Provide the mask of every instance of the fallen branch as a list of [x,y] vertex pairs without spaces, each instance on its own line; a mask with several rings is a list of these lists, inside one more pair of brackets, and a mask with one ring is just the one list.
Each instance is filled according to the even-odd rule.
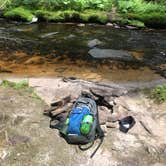
[[143,121],[139,121],[143,128],[151,135],[153,135],[153,134],[149,128],[148,130],[148,128]]

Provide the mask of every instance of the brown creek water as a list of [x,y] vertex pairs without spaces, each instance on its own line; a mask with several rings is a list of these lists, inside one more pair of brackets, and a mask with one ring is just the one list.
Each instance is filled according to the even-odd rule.
[[[92,80],[99,81],[128,82],[146,82],[165,78],[166,74],[166,31],[146,30],[138,30],[116,29],[107,26],[95,25],[86,25],[82,27],[75,24],[58,24],[52,23],[24,24],[8,23],[5,21],[0,21],[0,78],[13,77],[75,77]],[[98,50],[110,49],[128,52],[132,57],[126,60],[123,56],[117,59],[110,57],[102,57],[98,58],[91,56],[88,52],[94,48],[98,48]],[[94,46],[87,46],[89,42]]]

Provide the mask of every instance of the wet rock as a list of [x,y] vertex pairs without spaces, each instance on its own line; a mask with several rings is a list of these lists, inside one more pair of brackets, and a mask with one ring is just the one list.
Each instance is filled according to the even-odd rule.
[[88,47],[92,48],[96,46],[101,44],[103,42],[99,41],[101,40],[95,39],[88,42]]
[[84,27],[86,25],[82,23],[81,23],[76,25],[79,27]]
[[47,33],[40,36],[40,38],[48,38],[53,36],[59,33],[60,32],[50,32],[52,33]]
[[71,34],[67,37],[65,38],[70,39],[77,37],[73,34]]
[[94,48],[92,49],[88,52],[93,58],[101,59],[104,58],[108,58],[114,60],[130,61],[133,61],[134,60],[133,56],[129,52],[121,50],[105,49]]
[[111,23],[107,23],[106,26],[114,27],[113,26],[113,24]]
[[120,26],[114,23],[113,26],[114,24],[114,28],[119,29],[120,27]]
[[126,28],[133,30],[139,29],[137,27],[126,25]]
[[32,19],[33,20],[29,23],[36,23],[38,20],[38,18],[34,16]]

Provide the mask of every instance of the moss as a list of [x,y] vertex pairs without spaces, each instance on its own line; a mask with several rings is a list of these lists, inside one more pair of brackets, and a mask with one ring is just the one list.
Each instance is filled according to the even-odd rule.
[[58,21],[64,21],[65,20],[65,16],[63,12],[59,11],[55,12],[43,10],[37,10],[36,12],[35,10],[35,14],[39,19],[40,20],[53,21],[57,22]]
[[89,10],[85,10],[84,12],[80,13],[80,19],[85,22],[95,22],[102,23],[104,24],[108,22],[109,20],[107,13],[103,11]]
[[31,21],[33,17],[33,15],[30,10],[28,10],[22,7],[18,7],[16,8],[7,10],[4,14],[4,18],[5,17],[9,19],[18,20],[27,21]]
[[106,13],[107,12],[92,10],[86,10],[82,12],[77,12],[79,11],[72,10],[56,11],[57,12],[42,10],[38,10],[35,12],[34,13],[40,20],[55,21],[55,22],[60,21],[64,22],[65,21],[74,21],[89,22],[93,22],[104,23],[108,22],[108,17]]
[[79,12],[78,12],[74,10],[65,10],[67,11],[63,11],[65,17],[65,21],[80,21],[80,16]]
[[146,27],[144,26],[146,25],[142,22],[137,20],[129,20],[128,23],[128,25],[134,26],[140,28]]
[[127,25],[129,21],[129,19],[121,17],[116,18],[112,19],[112,22],[115,22],[121,25]]
[[130,25],[136,27],[141,28],[145,27],[144,23],[138,20],[131,20],[126,17],[122,18],[124,17],[120,17],[112,20],[114,21],[112,22],[117,22],[119,24],[123,26],[124,25]]
[[152,14],[147,14],[139,15],[137,16],[139,20],[143,21],[147,27],[154,27],[158,28],[157,27],[161,28],[165,28],[166,26],[166,14],[160,13],[150,13]]
[[158,13],[154,12],[156,13],[139,14],[136,14],[130,13],[124,16],[129,19],[135,19],[140,21],[144,23],[146,25],[144,26],[158,28],[162,28],[166,27],[166,14],[164,13]]
[[79,21],[80,19],[79,12],[72,10],[58,11],[52,12],[54,11],[38,10],[35,13],[35,14],[40,20],[53,21],[57,22],[60,21],[62,22],[67,21]]

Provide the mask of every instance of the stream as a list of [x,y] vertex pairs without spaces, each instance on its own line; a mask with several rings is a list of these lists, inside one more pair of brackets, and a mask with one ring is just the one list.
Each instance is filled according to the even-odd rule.
[[30,24],[25,24],[11,23],[1,20],[0,23],[0,78],[13,77],[75,77],[89,80],[102,81],[125,82],[146,82],[164,79],[166,75],[166,30],[140,30],[118,29],[108,26],[90,24],[86,25],[69,23],[67,24],[44,23]]

